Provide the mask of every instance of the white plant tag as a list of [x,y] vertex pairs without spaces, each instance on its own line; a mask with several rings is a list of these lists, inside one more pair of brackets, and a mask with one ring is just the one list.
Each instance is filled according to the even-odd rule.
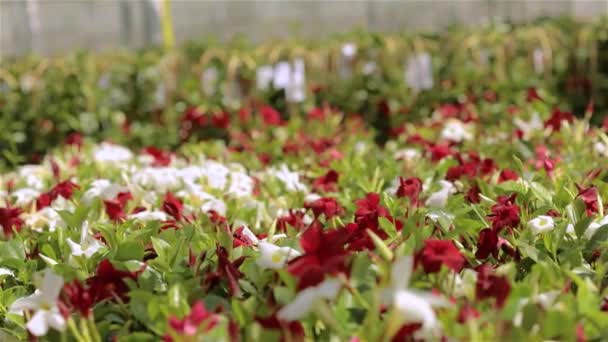
[[349,43],[342,44],[341,51],[341,57],[339,61],[338,71],[341,78],[346,79],[350,78],[352,75],[352,64],[357,52],[357,46],[353,43]]
[[104,89],[104,90],[109,88],[110,87],[111,77],[110,73],[107,70],[106,72],[105,70],[98,80],[97,85],[99,88]]
[[357,47],[354,43],[350,43],[350,42],[342,45],[341,52],[342,52],[342,56],[348,59],[350,59],[354,58],[357,52]]
[[201,88],[204,94],[208,96],[211,96],[215,94],[217,85],[218,78],[218,70],[214,67],[207,67],[201,74],[200,82],[201,84]]
[[272,66],[270,65],[264,65],[259,67],[258,67],[256,71],[256,83],[257,89],[262,90],[267,90],[273,80],[274,75],[274,71]]
[[536,48],[533,52],[533,59],[534,69],[536,73],[542,73],[544,70],[544,61],[545,57],[544,52],[541,48]]
[[155,104],[159,107],[161,107],[165,105],[166,99],[166,88],[163,82],[161,81],[157,86],[154,97],[155,97]]
[[278,63],[275,67],[274,72],[273,87],[276,89],[283,89],[287,88],[290,84],[291,74],[291,66],[289,62],[284,61]]
[[305,100],[306,96],[306,87],[305,68],[305,64],[303,59],[299,58],[293,62],[293,71],[291,77],[291,81],[288,88],[286,90],[286,95],[287,101],[292,102],[301,102]]
[[433,77],[431,56],[427,53],[419,53],[408,58],[405,70],[405,80],[409,87],[410,87],[417,92],[423,90],[431,89],[433,86]]

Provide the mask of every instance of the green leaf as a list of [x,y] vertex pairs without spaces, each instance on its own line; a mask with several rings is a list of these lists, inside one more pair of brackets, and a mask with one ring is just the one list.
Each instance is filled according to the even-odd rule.
[[584,254],[588,256],[594,252],[598,247],[602,243],[606,242],[608,239],[608,225],[604,225],[599,227],[590,239],[586,244],[584,250]]
[[136,260],[142,260],[144,255],[144,249],[142,244],[138,242],[132,241],[125,241],[120,243],[117,249],[116,254],[116,259],[121,261]]
[[535,197],[541,201],[542,202],[547,204],[551,204],[552,202],[552,193],[539,183],[535,182],[530,183],[530,188]]

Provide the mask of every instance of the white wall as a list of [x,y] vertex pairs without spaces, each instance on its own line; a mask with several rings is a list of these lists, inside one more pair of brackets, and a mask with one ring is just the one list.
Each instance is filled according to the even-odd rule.
[[[405,28],[420,30],[435,30],[442,29],[453,23],[477,24],[489,17],[498,16],[518,21],[526,21],[542,15],[554,15],[568,14],[583,18],[608,14],[608,0],[529,0],[525,1],[473,0],[405,0],[398,1],[378,0],[359,1],[349,0],[306,1],[302,0],[248,0],[218,1],[172,0],[172,9],[176,36],[179,41],[209,36],[226,39],[240,33],[255,40],[283,37],[293,32],[304,35],[313,36],[360,27],[383,31],[396,31]],[[30,51],[45,55],[57,54],[76,48],[99,50],[120,47],[141,47],[161,40],[159,25],[149,0],[0,0],[0,56],[23,55]],[[32,14],[28,15],[27,1],[37,2],[40,22],[39,30],[32,29]]]

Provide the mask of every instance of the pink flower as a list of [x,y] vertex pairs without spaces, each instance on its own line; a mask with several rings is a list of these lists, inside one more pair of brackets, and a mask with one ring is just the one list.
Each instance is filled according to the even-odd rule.
[[[172,330],[178,334],[184,336],[196,336],[199,331],[206,332],[214,328],[218,322],[218,316],[211,312],[207,311],[202,302],[198,301],[192,306],[190,313],[181,319],[174,316],[169,317],[168,323]],[[172,339],[165,337],[165,341],[172,341]]]

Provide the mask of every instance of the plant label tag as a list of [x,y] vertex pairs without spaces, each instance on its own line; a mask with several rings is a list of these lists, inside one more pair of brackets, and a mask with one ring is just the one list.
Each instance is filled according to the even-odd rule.
[[534,68],[535,72],[541,74],[544,70],[544,61],[545,57],[544,52],[541,48],[536,48],[533,52],[533,60]]
[[207,67],[201,74],[200,82],[201,84],[201,88],[203,92],[206,96],[210,96],[215,95],[218,78],[218,70],[214,67]]
[[256,83],[257,89],[262,90],[267,90],[273,80],[274,75],[274,71],[272,66],[270,65],[264,65],[259,67],[258,67],[256,71]]
[[284,61],[278,63],[275,67],[274,72],[273,87],[276,89],[284,89],[288,87],[290,83],[291,75],[291,66],[289,62]]
[[293,66],[293,71],[291,76],[291,80],[289,86],[286,90],[286,97],[289,102],[301,102],[305,100],[306,96],[306,87],[305,68],[305,64],[303,59],[299,58],[294,61]]
[[405,78],[406,84],[416,92],[423,90],[431,89],[433,86],[433,77],[431,56],[427,53],[419,53],[408,58],[405,69]]

